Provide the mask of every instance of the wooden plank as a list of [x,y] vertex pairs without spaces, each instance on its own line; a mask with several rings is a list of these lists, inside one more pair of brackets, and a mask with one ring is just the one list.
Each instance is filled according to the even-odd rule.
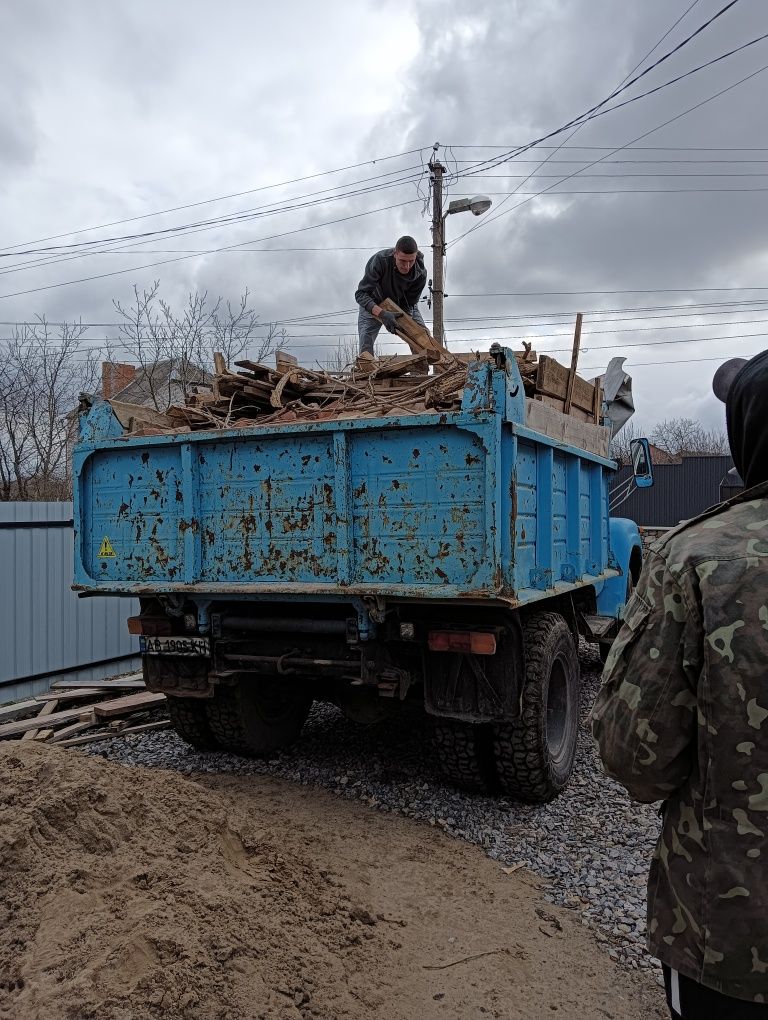
[[94,713],[97,719],[107,720],[121,716],[137,710],[157,705],[166,701],[166,696],[161,693],[156,693],[147,691],[126,696],[92,706]]
[[268,366],[261,363],[254,362],[247,359],[243,359],[235,362],[235,366],[239,368],[243,368],[261,378],[268,378],[273,374],[273,370]]
[[41,702],[62,701],[70,701],[102,695],[102,690],[92,687],[85,687],[80,689],[70,690],[61,690],[44,694],[38,696],[37,700]]
[[594,383],[594,407],[593,411],[595,424],[599,425],[601,420],[602,402],[602,386],[598,378]]
[[4,722],[9,722],[32,714],[40,708],[40,699],[32,699],[0,707],[0,725]]
[[429,361],[425,355],[410,355],[395,355],[381,360],[375,369],[377,379],[393,378],[409,374],[427,374]]
[[426,355],[430,362],[436,362],[445,359],[450,360],[449,352],[424,328],[390,299],[386,298],[380,303],[380,307],[385,311],[400,313],[396,326],[397,334],[408,344],[413,354],[419,354]]
[[[19,720],[0,725],[0,738],[6,738],[20,735],[29,730],[39,728],[39,722],[37,716],[30,719]],[[48,726],[60,724],[78,719],[83,712],[83,708],[73,708],[57,712],[45,718]]]
[[134,727],[129,727],[119,732],[111,731],[95,733],[64,740],[59,742],[59,746],[63,747],[70,746],[78,746],[94,742],[121,737],[131,734],[166,729],[170,727],[170,720],[160,720],[155,722],[142,724]]
[[63,680],[56,681],[51,684],[51,690],[70,690],[86,688],[90,688],[103,690],[140,689],[144,688],[143,672],[138,672],[122,677],[91,681],[81,680],[73,680],[69,681]]
[[162,427],[174,427],[175,423],[168,415],[149,407],[116,400],[108,400],[113,413],[120,423],[126,429],[132,429],[142,423],[153,426]]
[[[567,368],[548,356],[543,355],[539,358],[536,380],[536,387],[537,393],[565,401],[567,395],[569,372]],[[573,381],[572,406],[593,415],[594,393],[594,386],[576,375]]]
[[54,733],[54,729],[43,729],[39,730],[35,739],[38,741],[47,741]]
[[[55,714],[58,704],[58,698],[55,698],[43,704],[41,709],[33,719],[36,723],[40,720]],[[23,735],[21,739],[25,741],[39,739],[45,739],[40,735],[45,732],[52,733],[52,730],[32,729],[28,729]]]
[[573,345],[571,362],[566,393],[564,410],[566,414],[570,413],[579,354],[582,324],[582,312],[577,313]]
[[93,718],[88,720],[75,722],[63,727],[59,730],[54,732],[51,738],[49,738],[51,743],[56,743],[82,733],[86,730],[91,728],[94,724]]
[[287,374],[299,367],[299,363],[297,358],[282,350],[277,350],[275,356],[276,366],[276,370],[279,375]]
[[217,375],[224,375],[227,371],[226,361],[222,352],[214,352],[213,358],[214,360],[214,370]]
[[578,421],[572,416],[567,416],[538,400],[526,398],[526,425],[533,429],[561,443],[604,457],[608,456],[610,437],[610,429],[592,423]]

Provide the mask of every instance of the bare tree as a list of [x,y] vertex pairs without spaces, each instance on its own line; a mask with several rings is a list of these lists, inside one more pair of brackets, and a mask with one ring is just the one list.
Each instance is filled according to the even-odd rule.
[[727,436],[723,430],[712,429],[708,430],[699,422],[688,418],[674,418],[662,421],[655,426],[649,437],[652,443],[672,456],[679,457],[686,455],[727,455],[729,451]]
[[194,387],[206,381],[212,365],[214,352],[221,352],[228,364],[247,352],[253,360],[261,361],[275,351],[285,337],[285,332],[271,323],[262,325],[251,305],[247,287],[236,306],[220,297],[211,302],[207,292],[189,294],[186,305],[179,312],[159,296],[160,283],[156,280],[151,287],[142,291],[134,284],[134,301],[128,308],[116,299],[112,303],[123,321],[119,328],[119,341],[109,341],[107,347],[110,359],[116,361],[135,361],[141,374],[146,395],[157,410],[165,410],[169,404],[188,395]]
[[349,340],[343,341],[340,337],[337,342],[337,347],[326,361],[320,363],[320,367],[327,371],[338,374],[341,374],[349,370],[355,363],[358,353],[358,346],[356,342]]
[[642,426],[631,419],[626,423],[616,435],[612,437],[610,444],[610,456],[622,466],[631,463],[630,444],[632,440],[645,436],[646,434]]
[[80,392],[92,389],[96,381],[98,361],[95,352],[83,343],[86,328],[79,323],[64,323],[54,332],[43,316],[34,322],[18,328],[11,340],[5,342],[0,350],[0,420],[3,426],[0,435],[0,499],[67,499],[70,492],[68,453],[75,427],[74,413]]

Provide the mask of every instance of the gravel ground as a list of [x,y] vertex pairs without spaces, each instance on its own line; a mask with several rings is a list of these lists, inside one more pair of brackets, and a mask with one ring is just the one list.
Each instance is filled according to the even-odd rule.
[[299,742],[269,762],[249,760],[228,754],[196,752],[169,730],[115,740],[82,748],[122,764],[175,769],[186,774],[206,772],[255,773],[271,775],[307,785],[319,785],[349,799],[359,800],[382,812],[394,812],[441,827],[448,834],[481,847],[489,857],[510,868],[522,864],[545,880],[545,898],[579,912],[584,925],[594,928],[600,944],[612,958],[634,969],[658,967],[645,951],[645,893],[647,869],[660,824],[655,807],[631,803],[622,788],[602,774],[585,720],[599,684],[600,664],[587,646],[582,645],[582,719],[576,768],[568,790],[546,806],[522,805],[510,800],[465,793],[445,785],[430,749],[428,722],[420,715],[365,728],[349,722],[333,706],[315,705]]

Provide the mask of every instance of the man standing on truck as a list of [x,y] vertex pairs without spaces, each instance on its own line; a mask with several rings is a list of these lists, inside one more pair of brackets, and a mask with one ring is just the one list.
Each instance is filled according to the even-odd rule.
[[729,442],[735,465],[745,482],[745,492],[671,531],[650,552],[606,663],[604,681],[592,713],[592,726],[607,773],[622,782],[634,799],[644,802],[662,801],[662,830],[651,866],[648,888],[649,950],[662,961],[668,1002],[674,1018],[768,1018],[768,493],[768,354],[766,350],[749,361],[734,359],[717,370],[712,388],[725,403]]
[[417,305],[427,280],[427,273],[422,255],[413,236],[405,235],[398,239],[395,247],[378,251],[367,262],[364,274],[355,293],[355,299],[359,306],[358,327],[360,353],[373,354],[374,343],[382,324],[391,333],[396,333],[397,313],[383,311],[379,303],[388,297],[424,327],[424,322]]

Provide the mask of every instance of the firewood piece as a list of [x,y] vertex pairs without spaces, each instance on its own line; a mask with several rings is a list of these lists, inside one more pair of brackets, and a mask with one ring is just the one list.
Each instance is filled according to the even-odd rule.
[[213,359],[214,357],[214,370],[217,375],[224,375],[227,371],[227,365],[223,353],[219,352],[214,352]]
[[246,369],[261,379],[268,378],[274,371],[268,366],[261,363],[251,361],[247,359],[243,359],[234,363],[236,367]]
[[166,413],[162,413],[152,408],[117,400],[108,400],[113,413],[125,430],[130,431],[143,425],[174,428],[176,423]]
[[415,374],[426,374],[428,370],[428,358],[422,354],[414,354],[410,355],[395,355],[381,360],[375,370],[376,379],[391,378]]
[[284,351],[278,350],[275,355],[276,365],[276,371],[280,376],[293,371],[299,367],[298,359]]
[[425,355],[431,363],[439,362],[445,359],[450,360],[452,356],[429,332],[426,328],[422,326],[390,299],[386,298],[380,303],[380,307],[385,311],[400,313],[396,325],[397,334],[407,343],[413,354]]

